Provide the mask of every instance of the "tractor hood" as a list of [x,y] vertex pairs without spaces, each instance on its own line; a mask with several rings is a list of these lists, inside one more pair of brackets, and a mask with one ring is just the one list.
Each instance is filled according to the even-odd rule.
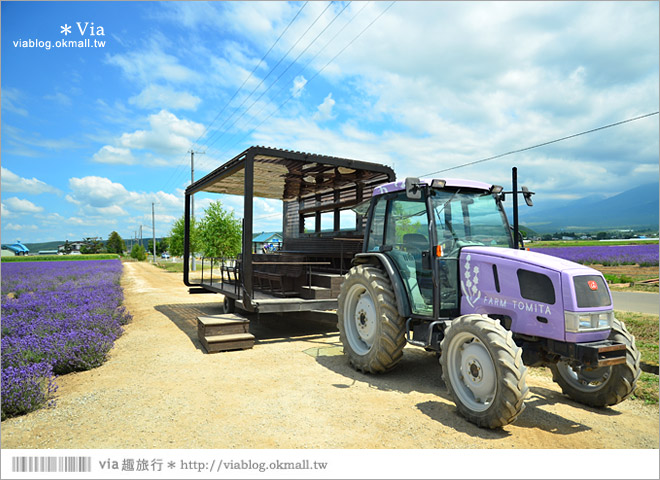
[[536,252],[504,248],[480,246],[465,246],[460,252],[461,309],[462,314],[473,313],[506,315],[512,318],[512,330],[520,333],[569,342],[603,340],[609,333],[605,331],[578,333],[565,332],[564,326],[565,312],[579,314],[596,314],[612,311],[612,299],[605,280],[599,271],[567,260]]
[[474,246],[470,246],[462,249],[462,256],[469,253],[485,255],[514,261],[522,264],[526,264],[561,272],[568,270],[584,270],[584,274],[601,274],[593,269],[573,262],[556,257],[536,252],[525,250],[517,250],[509,248],[501,248]]

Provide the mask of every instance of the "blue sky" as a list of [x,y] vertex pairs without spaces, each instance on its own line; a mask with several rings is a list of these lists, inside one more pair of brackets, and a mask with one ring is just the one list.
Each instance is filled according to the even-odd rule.
[[[190,149],[206,153],[195,156],[196,179],[255,144],[385,163],[394,167],[398,177],[418,176],[659,110],[658,2],[228,2],[2,2],[1,54],[2,242],[35,242],[109,235],[113,230],[130,239],[143,224],[143,237],[151,237],[151,205],[155,202],[156,236],[164,236],[183,211],[183,191],[190,181]],[[635,122],[451,172],[452,176],[510,185],[510,168],[517,165],[521,181],[537,192],[536,205],[597,194],[612,195],[659,178],[658,115]],[[278,202],[256,202],[257,230],[279,230]],[[242,202],[235,197],[223,197],[222,202],[241,216]],[[86,40],[96,47],[56,47],[56,42]],[[196,198],[197,216],[217,196]]]

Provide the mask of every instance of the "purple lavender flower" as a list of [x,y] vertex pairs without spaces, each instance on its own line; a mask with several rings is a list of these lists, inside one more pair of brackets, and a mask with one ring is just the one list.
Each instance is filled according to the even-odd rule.
[[94,261],[8,263],[2,265],[2,330],[1,334],[2,364],[2,418],[23,414],[43,406],[51,400],[55,387],[53,375],[95,368],[104,362],[116,339],[122,334],[122,327],[132,318],[121,304],[124,298],[119,282],[122,269],[121,261],[115,260]]
[[594,246],[557,247],[537,248],[532,248],[531,250],[583,264],[622,265],[631,264],[629,265],[638,264],[642,266],[658,266],[659,252],[658,245],[649,244],[639,245],[611,246],[610,245]]

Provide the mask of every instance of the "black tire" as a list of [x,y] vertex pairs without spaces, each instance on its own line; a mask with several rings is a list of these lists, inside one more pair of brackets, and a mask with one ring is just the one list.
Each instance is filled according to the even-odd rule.
[[498,321],[485,316],[472,314],[459,317],[451,322],[446,330],[441,346],[442,354],[440,360],[444,382],[453,397],[460,414],[479,427],[498,428],[511,423],[521,414],[525,407],[524,400],[528,393],[526,382],[527,371],[522,359],[522,349],[515,344],[511,332],[504,329]]
[[338,299],[338,326],[341,341],[350,363],[356,370],[366,373],[380,373],[390,370],[396,366],[402,357],[405,344],[405,319],[398,314],[395,295],[390,281],[386,273],[376,267],[368,265],[360,265],[350,269],[343,282]]
[[226,314],[235,313],[236,309],[235,299],[225,296],[223,302],[223,314]]
[[594,407],[604,407],[618,404],[630,396],[634,391],[641,372],[640,365],[640,354],[636,347],[634,336],[630,334],[623,323],[615,319],[612,328],[609,339],[626,345],[626,363],[618,365],[593,369],[572,368],[565,360],[550,365],[554,380],[561,388],[563,393],[579,403]]

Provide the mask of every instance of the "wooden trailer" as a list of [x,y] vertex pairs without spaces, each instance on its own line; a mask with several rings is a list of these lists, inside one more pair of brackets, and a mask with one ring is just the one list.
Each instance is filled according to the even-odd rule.
[[[224,295],[225,313],[237,311],[266,313],[271,312],[293,312],[335,309],[340,285],[355,253],[362,251],[366,213],[354,208],[370,198],[376,186],[396,180],[392,169],[383,165],[342,158],[255,146],[249,148],[187,188],[185,194],[184,282],[192,292],[214,292]],[[234,259],[205,258],[197,266],[202,280],[192,281],[190,277],[189,234],[192,196],[199,191],[243,196],[244,211],[241,255]],[[253,251],[254,197],[282,200],[282,241],[280,250],[267,253]]]

